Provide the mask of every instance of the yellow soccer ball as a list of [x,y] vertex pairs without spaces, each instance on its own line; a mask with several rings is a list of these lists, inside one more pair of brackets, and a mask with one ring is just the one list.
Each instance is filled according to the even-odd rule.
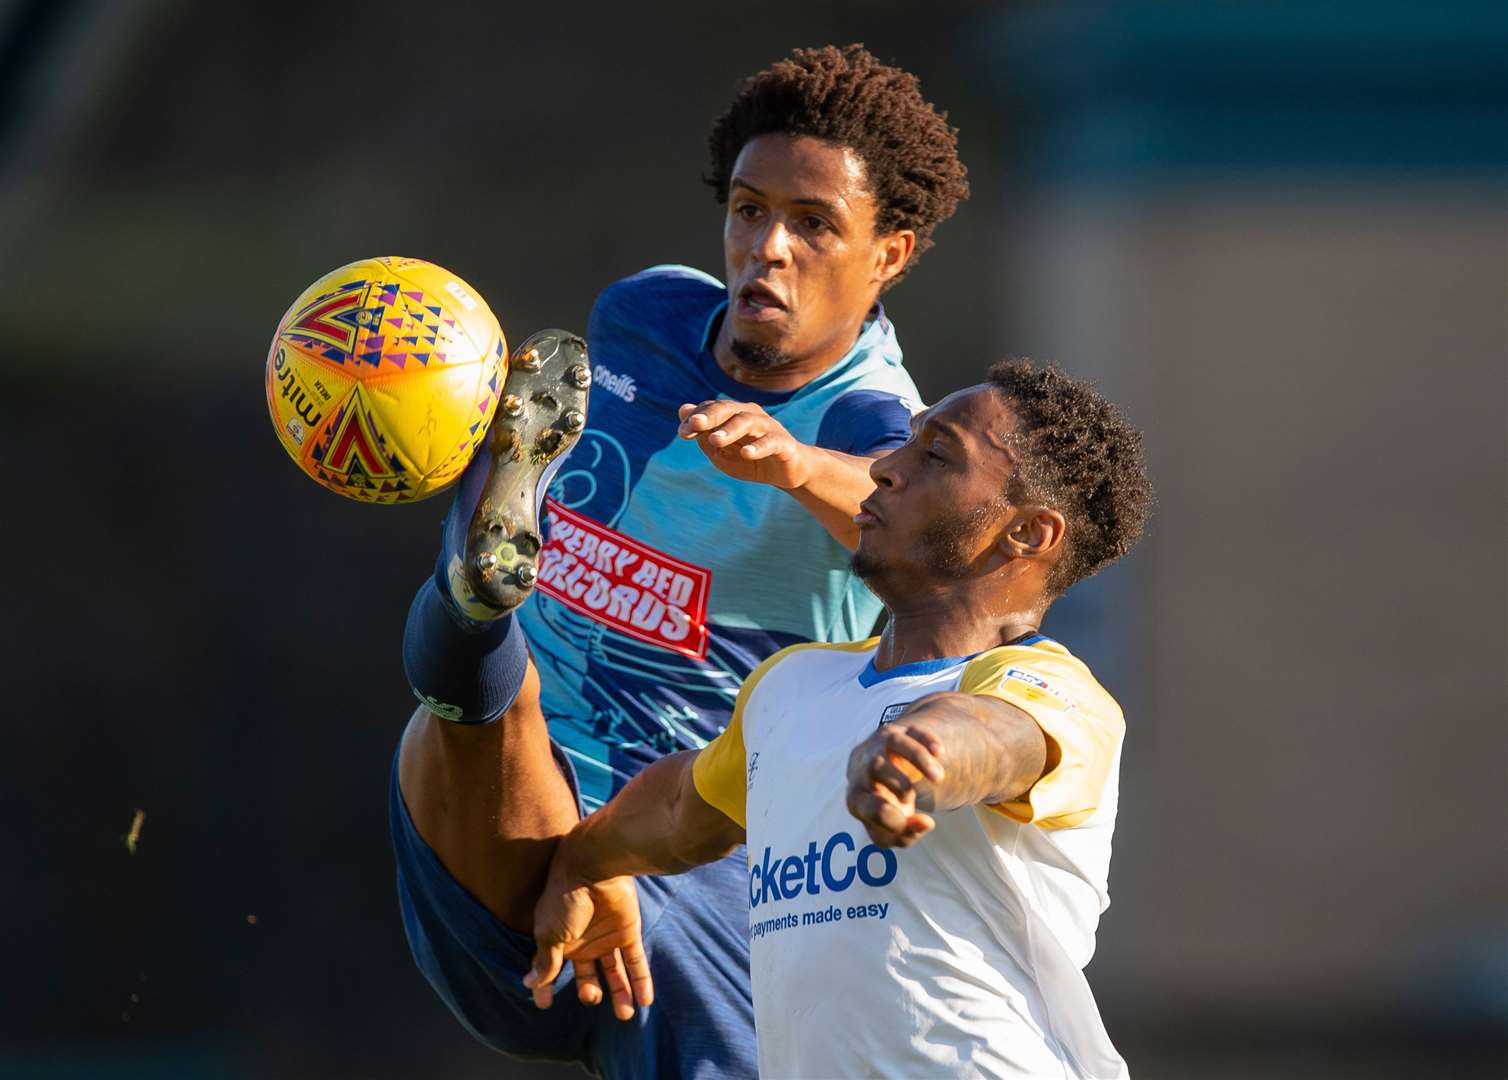
[[507,369],[507,344],[498,320],[473,288],[448,270],[419,259],[383,257],[355,262],[324,275],[301,294],[279,321],[266,362],[266,393],[271,418],[280,442],[304,473],[332,491],[363,502],[394,503],[426,499],[458,478],[487,432]]

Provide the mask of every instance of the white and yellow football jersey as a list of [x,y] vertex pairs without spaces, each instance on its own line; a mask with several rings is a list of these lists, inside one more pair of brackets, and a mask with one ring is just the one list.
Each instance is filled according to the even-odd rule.
[[[1092,955],[1098,918],[1108,904],[1107,882],[1124,725],[1120,709],[1082,663],[1057,643],[1039,635],[971,657],[940,659],[875,672],[875,640],[845,645],[798,645],[771,656],[744,684],[729,727],[697,756],[693,776],[701,796],[747,828],[752,971],[760,1069],[762,1077],[937,1076],[1120,1078],[1127,1068],[1108,1039],[1082,969]],[[1012,803],[936,814],[936,829],[909,850],[880,849],[845,808],[846,766],[851,748],[919,697],[942,689],[994,695],[1030,713],[1048,738],[1048,768],[1030,791]]]

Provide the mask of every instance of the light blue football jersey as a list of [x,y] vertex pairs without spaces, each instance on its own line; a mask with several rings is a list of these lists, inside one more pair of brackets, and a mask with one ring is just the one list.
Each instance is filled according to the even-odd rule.
[[718,367],[710,350],[727,305],[726,288],[714,278],[689,267],[661,265],[609,286],[595,304],[586,333],[594,377],[587,429],[550,484],[536,593],[519,612],[542,680],[542,704],[552,735],[574,762],[588,807],[604,802],[644,765],[671,751],[704,746],[726,726],[741,682],[764,658],[797,641],[845,641],[868,636],[882,606],[850,570],[848,553],[788,492],[733,479],[714,468],[694,441],[676,438],[680,404],[718,398],[758,403],[803,442],[854,454],[869,454],[903,444],[921,400],[902,362],[893,328],[877,304],[848,355],[814,381],[791,393],[762,392],[735,382]]

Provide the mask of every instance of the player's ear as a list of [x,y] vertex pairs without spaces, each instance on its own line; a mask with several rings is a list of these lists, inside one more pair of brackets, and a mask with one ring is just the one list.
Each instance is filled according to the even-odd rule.
[[1027,505],[1016,507],[999,540],[1013,558],[1042,559],[1053,555],[1060,550],[1066,539],[1066,520],[1060,511],[1047,507]]
[[916,237],[914,230],[904,229],[878,237],[875,250],[875,281],[882,286],[892,280],[903,271],[915,249]]

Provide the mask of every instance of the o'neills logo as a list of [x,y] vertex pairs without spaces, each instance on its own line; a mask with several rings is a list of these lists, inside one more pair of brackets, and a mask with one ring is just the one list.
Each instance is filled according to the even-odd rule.
[[706,656],[708,637],[705,622],[711,572],[665,554],[546,498],[545,509],[548,537],[539,558],[537,589],[568,607],[630,637],[698,659]]
[[603,365],[597,364],[593,372],[593,387],[607,390],[627,403],[631,403],[635,400],[637,386],[632,375],[619,375],[612,372]]

